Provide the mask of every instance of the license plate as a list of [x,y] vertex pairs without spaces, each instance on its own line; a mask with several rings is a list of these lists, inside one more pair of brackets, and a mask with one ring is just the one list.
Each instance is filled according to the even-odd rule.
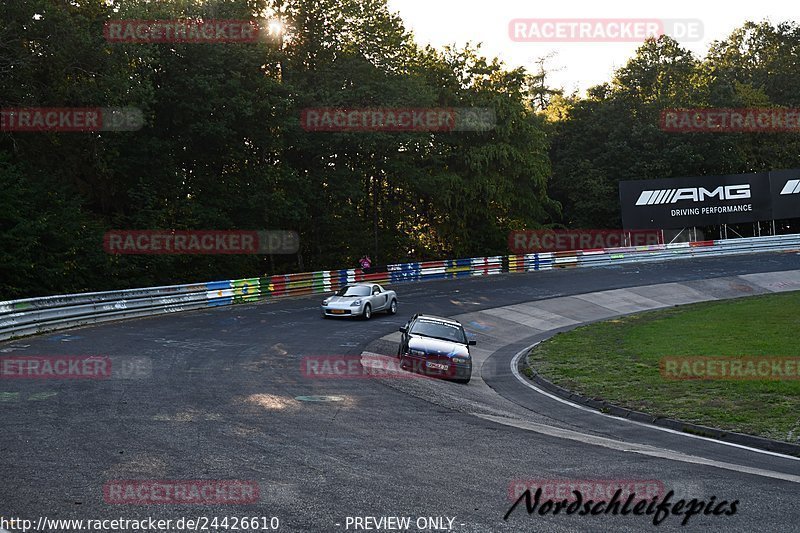
[[426,362],[426,367],[431,368],[443,370],[447,370],[449,367],[449,365],[432,362]]
[[335,309],[330,311],[332,312],[330,313],[335,314],[343,314],[346,312],[343,310]]

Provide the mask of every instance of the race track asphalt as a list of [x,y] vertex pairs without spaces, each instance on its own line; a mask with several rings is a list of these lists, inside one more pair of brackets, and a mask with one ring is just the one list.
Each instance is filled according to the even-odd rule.
[[[319,296],[217,308],[83,328],[0,343],[0,355],[99,355],[111,357],[114,367],[138,370],[102,380],[0,380],[0,517],[97,519],[279,517],[281,531],[354,531],[352,517],[411,517],[410,531],[444,531],[416,526],[419,517],[448,517],[453,531],[640,531],[655,528],[652,516],[527,515],[523,504],[504,520],[512,501],[508,492],[517,480],[620,480],[656,484],[684,499],[739,501],[734,516],[696,515],[683,527],[679,516],[667,516],[657,530],[797,531],[800,517],[796,504],[800,488],[800,461],[752,454],[673,435],[654,436],[614,429],[614,440],[631,440],[630,448],[605,444],[604,434],[579,419],[596,415],[534,404],[520,384],[506,383],[496,405],[489,403],[479,413],[465,405],[480,383],[464,385],[425,379],[313,379],[301,373],[301,361],[308,356],[357,356],[377,339],[397,330],[415,311],[449,316],[519,303],[616,288],[798,269],[800,254],[786,253],[686,260],[603,268],[564,270],[396,285],[401,304],[397,316],[375,315],[371,321],[325,320],[318,315]],[[103,485],[115,480],[214,480],[253,480],[260,488],[258,502],[246,504],[111,504],[104,501]],[[772,477],[714,465],[725,460],[781,474]],[[320,395],[337,401],[301,401],[296,397]],[[660,451],[649,455],[640,452],[644,444]],[[682,461],[665,452],[682,453]],[[514,423],[501,423],[513,413]],[[501,411],[512,404],[514,413]]]

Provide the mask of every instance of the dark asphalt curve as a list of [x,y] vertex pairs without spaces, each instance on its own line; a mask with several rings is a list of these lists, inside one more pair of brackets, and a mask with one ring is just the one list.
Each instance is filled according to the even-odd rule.
[[[415,312],[449,315],[546,298],[633,286],[799,268],[799,255],[787,253],[674,261],[656,264],[504,275],[396,286],[401,305],[397,316],[375,315],[371,321],[323,320],[318,313],[319,296],[263,304],[241,305],[89,327],[0,343],[0,355],[103,355],[111,357],[116,368],[135,368],[139,371],[102,380],[0,380],[0,517],[64,519],[170,519],[208,517],[279,517],[279,531],[355,531],[353,517],[410,517],[410,531],[489,531],[638,531],[653,528],[653,516],[528,515],[522,504],[506,521],[502,518],[510,506],[509,488],[519,480],[653,480],[676,492],[678,498],[739,502],[736,515],[698,514],[681,527],[682,516],[666,516],[658,530],[796,531],[800,518],[796,503],[800,485],[794,482],[641,454],[497,423],[404,391],[377,379],[310,379],[301,372],[302,357],[358,354],[373,340],[394,331]],[[111,504],[104,501],[103,485],[113,480],[215,480],[253,480],[261,488],[256,504]],[[436,382],[454,395],[473,386]],[[307,402],[295,398],[314,395],[338,401]],[[371,522],[359,522],[374,531],[394,531]]]

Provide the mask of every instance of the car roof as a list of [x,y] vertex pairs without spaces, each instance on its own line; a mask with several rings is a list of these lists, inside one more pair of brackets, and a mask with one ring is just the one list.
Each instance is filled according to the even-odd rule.
[[464,327],[456,320],[444,317],[437,316],[433,315],[422,314],[418,314],[416,318],[424,318],[434,320],[451,324]]
[[358,283],[347,284],[346,287],[357,287],[359,286],[370,287],[374,285],[379,285],[378,283],[360,282]]

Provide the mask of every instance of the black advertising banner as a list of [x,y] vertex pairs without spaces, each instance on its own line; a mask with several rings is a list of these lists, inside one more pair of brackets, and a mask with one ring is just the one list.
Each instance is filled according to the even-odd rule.
[[627,229],[662,229],[740,223],[772,219],[771,196],[769,172],[747,174],[627,181],[619,182],[623,227]]
[[800,218],[800,169],[792,169],[790,170],[782,170],[772,171],[769,173],[771,186],[772,200],[772,214],[774,219],[779,219]]

